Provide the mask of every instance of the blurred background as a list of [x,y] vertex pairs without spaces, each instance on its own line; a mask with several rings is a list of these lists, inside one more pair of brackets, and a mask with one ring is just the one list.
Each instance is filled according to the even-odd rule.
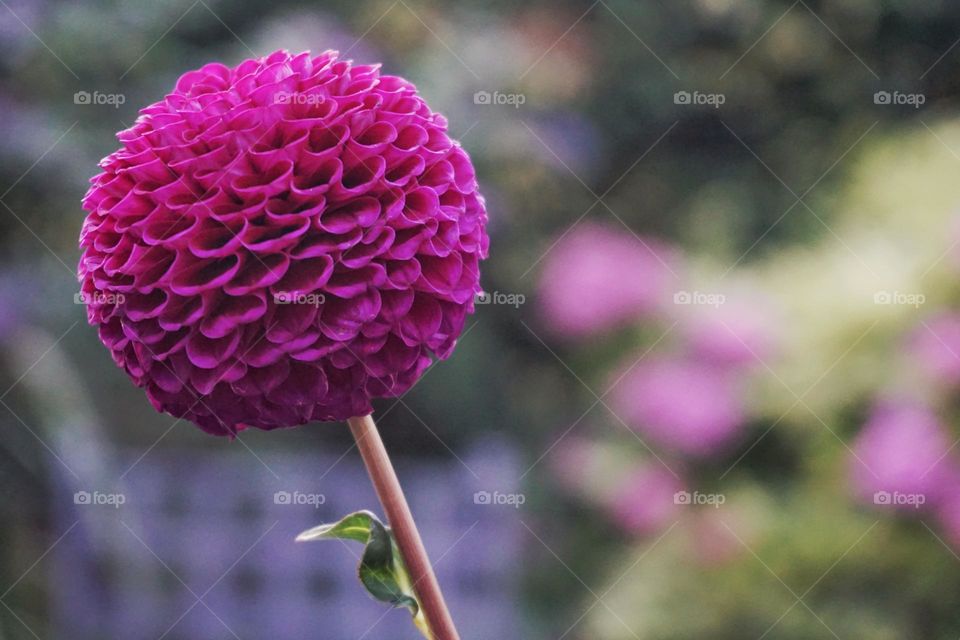
[[379,402],[377,414],[465,639],[956,638],[960,631],[960,214],[960,6],[941,0],[596,0],[467,1],[0,0],[0,424],[0,639],[415,638],[407,614],[370,602],[353,576],[360,547],[293,544],[299,530],[376,503],[344,425],[318,424],[284,432],[246,432],[232,443],[155,412],[100,345],[75,295],[82,196],[100,158],[117,148],[114,133],[133,124],[139,108],[162,98],[181,73],[215,59],[230,64],[277,50],[336,50],[412,80],[474,158],[489,211],[492,248],[482,276],[485,291],[452,359],[431,369],[406,397]]

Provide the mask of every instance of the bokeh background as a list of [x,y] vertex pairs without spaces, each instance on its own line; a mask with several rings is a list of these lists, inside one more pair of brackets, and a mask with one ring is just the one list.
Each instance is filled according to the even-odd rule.
[[99,344],[75,296],[82,195],[99,159],[115,149],[114,133],[133,124],[138,108],[161,98],[182,72],[215,59],[230,63],[276,50],[335,49],[413,80],[474,159],[491,218],[492,251],[482,277],[486,290],[452,360],[438,364],[404,399],[380,401],[377,412],[465,639],[956,638],[960,631],[960,211],[960,6],[943,0],[623,0],[256,2],[248,0],[0,0],[0,509],[0,639],[415,638],[405,614],[369,602],[352,575],[359,548],[292,544],[299,530],[376,503],[343,425],[327,424],[221,441],[154,411]]

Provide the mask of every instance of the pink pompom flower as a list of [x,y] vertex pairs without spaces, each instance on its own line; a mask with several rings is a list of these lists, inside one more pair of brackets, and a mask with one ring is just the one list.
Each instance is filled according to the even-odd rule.
[[208,432],[227,436],[246,426],[269,429],[299,425],[314,420],[339,420],[371,412],[371,398],[398,395],[410,388],[433,359],[449,356],[480,291],[478,264],[487,255],[486,212],[469,156],[448,134],[446,118],[430,110],[413,85],[400,77],[380,74],[379,65],[355,65],[330,50],[317,56],[279,51],[262,58],[246,60],[232,68],[216,62],[182,75],[171,94],[142,110],[134,126],[117,134],[122,147],[103,160],[82,203],[88,213],[80,238],[79,277],[90,323],[99,326],[100,339],[157,409],[194,422]]

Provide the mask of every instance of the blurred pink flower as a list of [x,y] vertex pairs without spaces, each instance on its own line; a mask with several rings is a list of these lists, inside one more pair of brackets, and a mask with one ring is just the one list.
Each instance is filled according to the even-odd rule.
[[681,359],[647,361],[629,371],[611,392],[611,404],[615,412],[630,426],[660,445],[691,456],[708,456],[719,452],[737,436],[746,419],[737,376],[705,363]]
[[691,352],[697,356],[719,364],[736,366],[760,363],[774,356],[777,350],[776,320],[770,308],[761,301],[752,301],[748,305],[728,302],[718,307],[698,306],[696,313],[685,325],[683,330]]
[[649,462],[634,470],[618,484],[618,489],[607,498],[607,510],[614,521],[627,532],[638,535],[650,534],[664,528],[679,510],[674,494],[683,490],[682,482],[665,467],[656,462]]
[[930,506],[943,496],[951,475],[949,462],[946,457],[951,445],[941,424],[935,415],[926,408],[906,404],[884,403],[875,408],[867,423],[855,440],[849,462],[852,487],[860,500],[882,507],[900,507],[911,509],[925,505]]
[[604,225],[588,222],[579,225],[562,238],[546,256],[539,287],[541,309],[545,324],[557,334],[568,337],[583,337],[621,326],[656,308],[666,295],[672,275],[668,263],[673,257],[672,252],[656,241],[636,238],[627,229],[612,229]]
[[907,349],[914,357],[919,368],[933,379],[949,384],[960,384],[960,315],[943,313],[918,325],[908,338]]

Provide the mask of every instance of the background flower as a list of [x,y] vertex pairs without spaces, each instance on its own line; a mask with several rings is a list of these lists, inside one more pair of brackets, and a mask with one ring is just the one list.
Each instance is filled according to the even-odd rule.
[[855,440],[849,463],[854,490],[861,499],[881,507],[914,506],[910,504],[896,505],[893,495],[888,501],[884,496],[876,496],[877,492],[915,496],[922,496],[925,504],[934,505],[948,488],[950,443],[942,425],[934,414],[917,405],[884,402],[874,409],[867,423]]
[[634,237],[610,227],[593,223],[582,223],[559,239],[545,260],[540,278],[540,305],[544,322],[555,333],[569,337],[584,337],[627,324],[654,310],[664,301],[671,278],[670,253],[659,243],[651,239]]
[[746,419],[745,411],[737,377],[715,366],[691,359],[673,358],[643,362],[625,374],[611,394],[611,407],[632,428],[659,445],[686,455],[703,456],[714,454],[726,447],[738,434]]
[[759,295],[733,297],[714,307],[703,305],[694,308],[689,316],[681,320],[687,347],[693,357],[723,365],[733,366],[765,364],[777,355],[778,340],[777,331],[778,318],[772,304]]
[[615,489],[607,499],[607,508],[610,515],[617,525],[631,534],[651,534],[669,525],[671,518],[675,517],[679,506],[676,500],[676,493],[683,490],[683,483],[668,469],[655,461],[632,470],[626,477],[622,478]]

